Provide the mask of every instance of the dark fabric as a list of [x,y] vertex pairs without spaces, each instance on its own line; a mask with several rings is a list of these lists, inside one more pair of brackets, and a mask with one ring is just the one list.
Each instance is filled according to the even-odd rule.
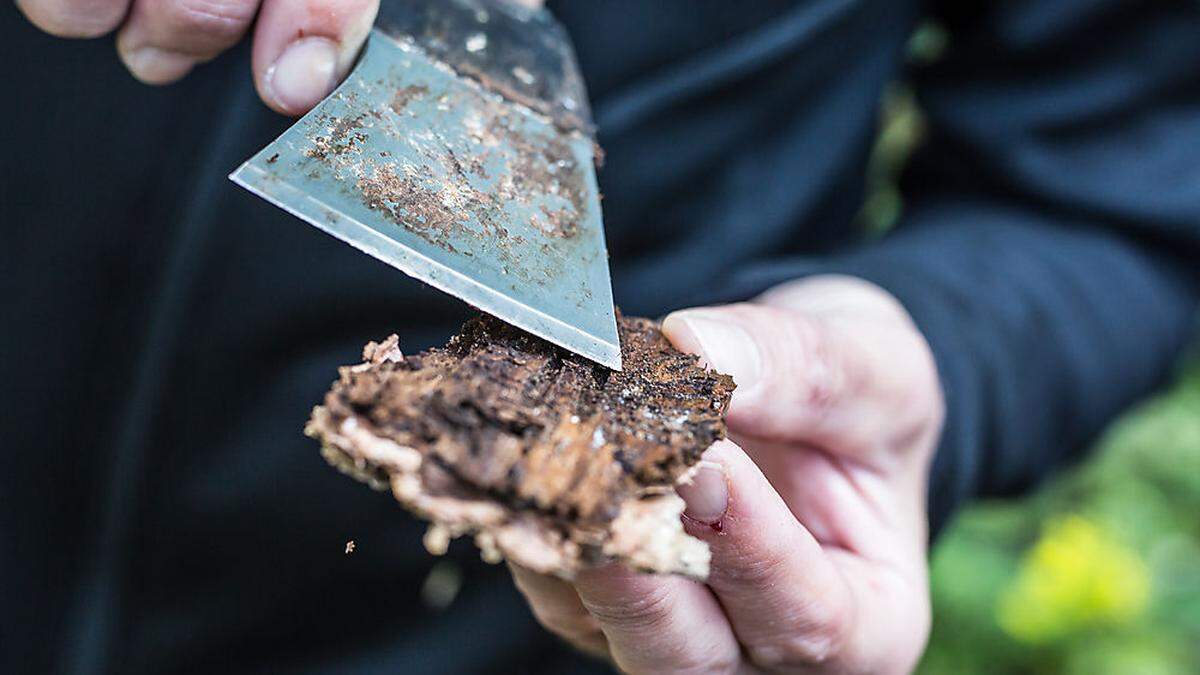
[[[232,187],[224,175],[287,126],[255,100],[244,45],[168,89],[141,88],[119,69],[109,39],[63,43],[35,33],[10,6],[0,10],[6,100],[0,109],[3,313],[0,481],[0,669],[4,672],[579,672],[600,667],[570,653],[535,625],[501,570],[482,564],[468,544],[455,546],[446,562],[462,577],[461,591],[445,610],[424,603],[419,589],[435,564],[418,543],[422,527],[391,502],[328,469],[299,428],[340,364],[354,362],[362,341],[396,331],[410,351],[442,341],[466,314],[466,309]],[[967,497],[1017,492],[1078,453],[1111,415],[1162,381],[1189,336],[1200,290],[1200,5],[1099,0],[918,3],[878,0],[731,3],[726,0],[608,0],[552,4],[574,37],[591,90],[607,162],[601,177],[616,299],[628,313],[655,315],[693,302],[746,297],[778,281],[821,272],[854,273],[886,286],[904,302],[934,347],[950,411],[933,476],[931,517],[937,526]],[[897,232],[867,245],[850,224],[862,200],[862,178],[884,84],[909,76],[928,115],[929,139],[905,179],[906,213]],[[933,14],[948,28],[950,49],[939,63],[905,72],[902,47],[919,18]]]

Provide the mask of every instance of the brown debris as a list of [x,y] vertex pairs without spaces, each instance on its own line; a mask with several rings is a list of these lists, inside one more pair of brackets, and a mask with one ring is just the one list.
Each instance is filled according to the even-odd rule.
[[437,191],[425,187],[417,180],[409,176],[399,176],[391,166],[375,165],[372,173],[359,179],[356,185],[369,209],[380,212],[389,220],[416,234],[432,244],[450,252],[456,252],[456,248],[450,243],[451,235],[465,229],[463,216],[460,210],[451,208],[440,199]]
[[305,432],[322,441],[324,457],[347,473],[379,489],[389,487],[402,504],[433,523],[424,541],[432,553],[444,552],[451,538],[471,533],[487,560],[509,559],[536,570],[569,578],[580,569],[618,559],[642,570],[706,576],[708,547],[685,534],[679,518],[683,505],[672,486],[685,479],[705,448],[725,434],[723,418],[733,387],[731,378],[699,368],[695,357],[674,350],[651,320],[621,317],[619,322],[625,371],[613,372],[488,316],[470,320],[445,347],[403,357],[396,337],[366,346],[363,364],[340,369],[340,378],[314,412]]
[[540,210],[546,215],[546,221],[533,224],[551,237],[566,238],[574,237],[579,231],[579,219],[585,211],[585,189],[582,183],[583,172],[577,169],[575,159],[570,147],[561,137],[553,136],[531,138],[517,130],[519,123],[512,114],[497,110],[491,117],[483,135],[485,145],[503,144],[514,149],[514,157],[508,166],[500,186],[499,197],[529,202],[537,193],[549,193],[564,199],[569,206],[552,211],[543,206]]
[[308,157],[331,163],[334,158],[339,158],[349,154],[356,154],[361,153],[360,145],[366,142],[367,136],[362,131],[367,114],[362,114],[352,118],[336,118],[332,120],[328,129],[328,135],[319,135],[312,138],[312,147],[303,153]]
[[390,104],[390,108],[394,113],[398,115],[402,114],[409,103],[425,96],[430,89],[424,85],[409,85],[404,87],[398,88]]
[[[375,86],[395,92],[367,106],[356,102],[361,113],[353,117],[322,114],[313,121],[305,156],[323,163],[365,205],[436,246],[453,253],[459,250],[452,242],[470,235],[490,245],[502,225],[510,222],[505,206],[514,202],[534,207],[529,218],[531,227],[549,237],[563,239],[577,236],[587,208],[586,171],[578,163],[561,129],[535,131],[527,122],[528,113],[470,81],[438,93],[425,84],[406,84],[401,70],[393,80],[380,80]],[[416,131],[410,120],[412,103],[427,98],[437,101],[439,109],[464,111],[460,128],[446,127],[435,133]],[[371,134],[388,134],[405,140],[420,161],[361,151]],[[499,169],[486,190],[475,187],[493,178],[488,163]],[[507,255],[504,242],[499,243],[501,258]],[[523,266],[514,260],[514,270]]]

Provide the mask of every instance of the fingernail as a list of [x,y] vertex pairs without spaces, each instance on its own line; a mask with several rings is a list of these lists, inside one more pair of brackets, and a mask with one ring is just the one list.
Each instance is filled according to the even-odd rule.
[[757,344],[747,331],[739,325],[727,319],[715,317],[702,311],[692,310],[673,313],[663,321],[663,330],[679,348],[700,354],[708,366],[719,372],[731,375],[742,393],[752,388],[761,378],[761,355]]
[[328,95],[336,85],[338,50],[337,44],[330,39],[319,37],[305,37],[292,42],[268,70],[265,79],[269,94],[279,107],[290,113],[301,113],[313,107]]
[[701,461],[696,472],[691,478],[690,482],[677,485],[676,490],[686,503],[684,514],[691,519],[708,524],[720,522],[728,507],[729,493],[727,480],[722,465],[715,462]]
[[122,59],[132,74],[141,81],[148,84],[165,84],[177,80],[187,74],[195,65],[195,60],[192,56],[151,46],[145,46],[121,53]]

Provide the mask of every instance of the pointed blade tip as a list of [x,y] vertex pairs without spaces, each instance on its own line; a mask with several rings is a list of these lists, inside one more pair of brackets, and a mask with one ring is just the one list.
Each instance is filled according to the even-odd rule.
[[620,343],[615,331],[611,341],[576,329],[562,332],[561,328],[570,325],[560,321],[548,327],[544,325],[538,326],[528,324],[519,316],[495,314],[501,319],[597,364],[618,372],[623,371],[623,364]]
[[598,358],[594,356],[583,354],[587,357],[595,361],[599,364],[612,370],[619,372],[623,371],[623,364],[619,347],[606,344],[604,352]]

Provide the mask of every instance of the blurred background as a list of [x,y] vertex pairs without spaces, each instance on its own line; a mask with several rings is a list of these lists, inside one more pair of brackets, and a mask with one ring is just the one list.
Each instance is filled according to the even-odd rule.
[[1200,672],[1200,366],[1194,358],[1175,386],[1114,423],[1088,461],[1020,501],[976,505],[962,512],[934,549],[932,559],[935,629],[920,672],[928,674],[1037,673],[1166,675]]
[[[931,556],[934,626],[930,644],[918,672],[927,675],[1019,673],[1062,673],[1072,675],[1177,675],[1200,672],[1200,345],[1182,365],[1176,383],[1113,423],[1083,464],[1049,479],[1038,491],[1022,499],[980,503],[963,510],[937,542]],[[921,114],[909,90],[900,82],[888,91],[882,107],[881,129],[869,170],[870,195],[859,216],[861,228],[880,235],[893,225],[904,207],[893,180],[924,133]],[[939,58],[946,36],[936,24],[919,28],[909,46],[909,58],[918,62]]]

